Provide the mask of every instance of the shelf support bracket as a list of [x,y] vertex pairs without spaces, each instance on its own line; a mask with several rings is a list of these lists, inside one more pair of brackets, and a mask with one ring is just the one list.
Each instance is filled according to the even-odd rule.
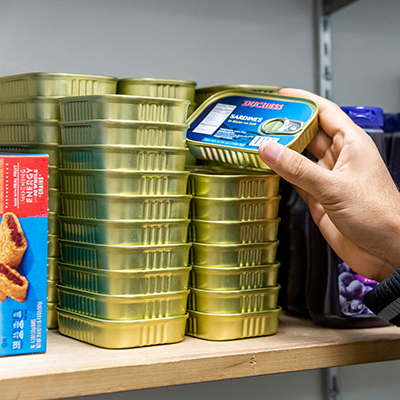
[[315,8],[316,44],[316,68],[317,82],[316,82],[318,93],[322,96],[333,101],[333,82],[332,59],[332,40],[331,17],[328,15],[324,15],[324,0],[315,0]]
[[322,370],[324,394],[323,400],[340,400],[339,382],[339,378],[338,374],[339,374],[338,368],[327,368]]

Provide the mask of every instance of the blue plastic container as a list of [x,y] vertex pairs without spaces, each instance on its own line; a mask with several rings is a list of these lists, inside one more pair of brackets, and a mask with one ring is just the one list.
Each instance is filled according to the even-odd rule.
[[383,129],[384,125],[384,116],[382,108],[376,107],[367,107],[360,106],[356,107],[342,107],[342,109],[355,123],[366,131],[371,137],[375,143],[382,157],[386,164],[387,160],[385,138],[385,133]]

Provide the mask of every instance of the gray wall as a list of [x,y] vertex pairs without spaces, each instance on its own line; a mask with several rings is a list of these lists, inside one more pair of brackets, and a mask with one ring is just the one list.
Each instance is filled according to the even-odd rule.
[[335,86],[334,91],[334,100],[343,105],[368,105],[383,106],[387,112],[400,112],[400,27],[399,23],[400,7],[400,2],[395,0],[360,0],[346,8],[341,10],[333,16],[333,57]]
[[101,0],[0,0],[0,76],[31,71],[44,71],[107,74],[120,77],[140,76],[178,78],[195,80],[202,86],[223,83],[250,83],[300,86],[313,89],[312,61],[311,0],[144,0],[140,1],[124,0],[105,1]]
[[[139,1],[117,0],[0,0],[0,76],[35,71],[88,73],[112,75],[120,77],[140,76],[189,79],[196,80],[200,86],[228,83],[245,83],[293,86],[314,90],[312,10],[312,0],[145,0]],[[400,2],[393,0],[362,0],[333,16],[334,49],[335,99],[342,105],[358,104],[381,105],[388,111],[400,111],[400,25],[398,21]],[[241,400],[249,396],[270,399],[314,400],[321,398],[320,371],[306,371],[295,373],[145,390],[126,393],[89,397],[96,400],[159,399],[196,399]],[[340,368],[343,400],[380,398],[382,400],[398,398],[400,387],[398,376],[399,362]]]

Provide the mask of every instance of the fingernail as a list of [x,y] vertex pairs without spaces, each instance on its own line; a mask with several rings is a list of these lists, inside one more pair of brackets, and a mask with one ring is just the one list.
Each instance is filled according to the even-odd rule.
[[262,150],[261,148],[262,157],[263,159],[272,163],[276,163],[277,160],[284,148],[283,146],[273,141],[269,141],[264,144]]

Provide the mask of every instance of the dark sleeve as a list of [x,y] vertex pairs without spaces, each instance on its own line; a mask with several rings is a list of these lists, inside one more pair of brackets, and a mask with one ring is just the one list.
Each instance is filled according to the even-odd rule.
[[363,301],[368,308],[380,318],[394,325],[400,326],[400,268],[394,272],[391,277],[382,282],[364,296]]

